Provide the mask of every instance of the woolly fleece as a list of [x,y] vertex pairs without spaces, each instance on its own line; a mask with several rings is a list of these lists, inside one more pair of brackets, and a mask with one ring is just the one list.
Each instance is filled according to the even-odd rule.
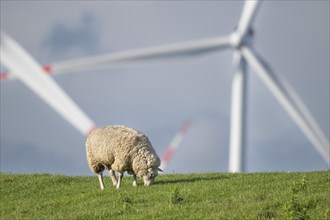
[[147,175],[149,167],[156,171],[160,164],[160,160],[152,146],[147,136],[143,133],[135,129],[122,126],[109,126],[95,129],[88,137],[86,143],[86,149],[87,159],[90,169],[95,173],[101,173],[105,168],[109,170],[111,169],[118,172],[122,173],[126,171],[130,174],[134,174],[140,177]]

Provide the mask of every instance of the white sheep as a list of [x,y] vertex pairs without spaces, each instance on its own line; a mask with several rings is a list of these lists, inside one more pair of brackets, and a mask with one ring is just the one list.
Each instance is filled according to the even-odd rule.
[[[147,136],[141,132],[137,130],[123,126],[109,126],[95,129],[88,137],[86,143],[86,148],[87,160],[90,168],[94,173],[98,174],[101,190],[104,190],[103,173],[104,169],[109,170],[109,174],[113,184],[118,190],[121,184],[124,172],[126,171],[133,176],[133,186],[137,186],[136,176],[143,178],[145,187],[151,185],[161,169],[159,168],[160,164],[160,160],[152,146]],[[118,172],[118,182],[115,175],[115,171]]]

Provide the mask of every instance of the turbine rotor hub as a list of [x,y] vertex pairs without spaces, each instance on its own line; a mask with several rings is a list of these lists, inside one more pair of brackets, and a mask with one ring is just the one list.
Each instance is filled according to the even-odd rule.
[[242,45],[250,45],[251,43],[254,32],[252,29],[250,29],[244,34],[237,30],[232,33],[230,37],[230,42],[232,47],[239,50]]

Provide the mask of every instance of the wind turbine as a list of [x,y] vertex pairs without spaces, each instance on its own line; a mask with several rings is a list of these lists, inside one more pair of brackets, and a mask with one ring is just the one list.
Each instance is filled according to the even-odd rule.
[[167,60],[181,58],[186,58],[230,48],[234,50],[234,63],[236,71],[233,78],[232,87],[231,121],[229,167],[229,171],[234,172],[240,172],[244,171],[246,118],[247,72],[247,67],[250,66],[254,72],[265,84],[278,101],[305,135],[329,166],[329,142],[325,136],[310,112],[301,99],[285,79],[271,70],[264,60],[255,52],[250,43],[253,37],[251,27],[261,1],[245,1],[241,17],[236,28],[233,33],[223,37],[217,37],[181,43],[171,44],[162,46],[132,50],[91,57],[60,62],[49,65],[49,72],[54,73],[65,73],[106,68],[114,66],[125,66],[134,63],[149,63],[153,61]]

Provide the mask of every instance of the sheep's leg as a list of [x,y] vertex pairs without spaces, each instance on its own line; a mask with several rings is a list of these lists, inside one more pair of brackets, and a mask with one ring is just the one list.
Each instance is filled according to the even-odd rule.
[[115,175],[115,172],[111,169],[110,168],[109,173],[110,177],[114,186],[118,185],[117,184],[117,179]]
[[98,177],[100,184],[101,190],[104,190],[105,186],[104,188],[103,175],[103,174],[101,171],[99,174],[98,172]]
[[136,187],[137,185],[136,175],[133,175],[133,186]]
[[122,181],[123,175],[122,171],[121,173],[120,171],[118,175],[118,180],[116,188],[119,189]]

